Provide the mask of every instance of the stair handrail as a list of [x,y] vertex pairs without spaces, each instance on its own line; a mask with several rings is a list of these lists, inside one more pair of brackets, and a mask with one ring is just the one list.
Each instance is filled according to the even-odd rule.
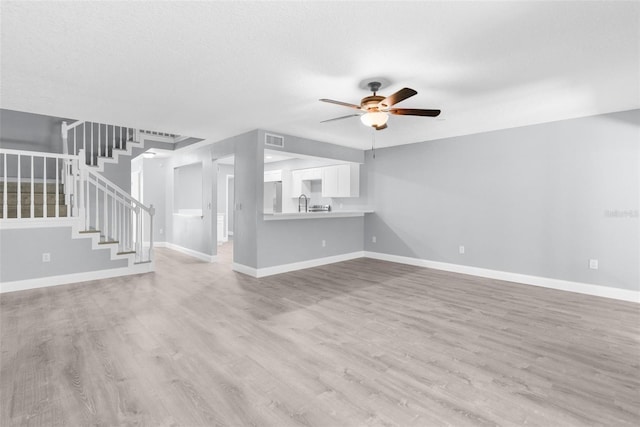
[[135,206],[139,206],[140,208],[150,214],[153,204],[148,207],[143,204],[143,203],[136,199],[119,186],[96,171],[93,170],[86,165],[80,165],[80,170],[82,170],[93,177],[116,190],[117,194],[124,200]]

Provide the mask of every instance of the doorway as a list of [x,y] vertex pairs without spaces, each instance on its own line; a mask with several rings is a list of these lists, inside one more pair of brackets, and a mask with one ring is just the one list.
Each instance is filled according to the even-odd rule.
[[231,267],[233,260],[233,249],[234,243],[233,239],[234,229],[235,183],[234,179],[235,169],[235,156],[229,156],[217,160],[217,246],[218,262],[222,264],[227,264]]
[[232,238],[233,234],[234,219],[233,216],[235,202],[234,193],[234,175],[226,175],[226,213],[226,235],[230,238]]

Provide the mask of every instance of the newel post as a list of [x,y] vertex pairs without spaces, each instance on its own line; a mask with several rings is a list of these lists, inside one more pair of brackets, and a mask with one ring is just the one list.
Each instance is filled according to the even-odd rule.
[[[61,178],[60,179],[63,185],[65,197],[65,203],[67,206],[71,206],[71,210],[74,211],[72,206],[74,197],[72,193],[73,189],[71,173],[71,161],[65,158],[62,162],[63,168],[55,174],[60,176],[55,179]],[[68,153],[68,146],[67,142],[68,134],[68,126],[66,121],[63,121],[61,125],[62,150],[62,154],[67,155]]]
[[153,220],[155,213],[155,209],[152,203],[149,207],[150,223],[150,238],[149,257],[149,261],[152,261],[153,251],[153,242],[154,244],[153,237]]
[[[88,190],[85,186],[86,178],[85,165],[84,161],[85,157],[84,149],[80,149],[78,153],[78,158],[75,160],[76,180],[78,215],[81,219],[82,226],[82,230],[89,230],[89,224],[87,218],[87,202],[85,199],[85,188]],[[86,195],[88,198],[88,193]]]

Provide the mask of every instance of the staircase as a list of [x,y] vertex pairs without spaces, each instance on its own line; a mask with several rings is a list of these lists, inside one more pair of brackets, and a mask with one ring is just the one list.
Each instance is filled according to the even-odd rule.
[[[41,228],[65,226],[71,227],[71,239],[90,239],[92,250],[109,250],[111,261],[126,260],[132,274],[153,270],[153,206],[146,206],[102,175],[106,163],[118,163],[120,155],[131,155],[134,147],[143,147],[137,140],[140,133],[132,128],[88,122],[76,122],[69,126],[62,124],[63,154],[22,150],[0,149],[0,229]],[[141,269],[144,263],[150,266]],[[123,275],[120,268],[118,275]]]
[[134,147],[142,147],[140,131],[135,129],[126,127],[92,122],[79,121],[69,125],[63,122],[62,129],[63,146],[69,153],[79,154],[80,150],[84,150],[85,163],[99,172],[103,172],[105,163],[118,163],[120,155],[130,156]]

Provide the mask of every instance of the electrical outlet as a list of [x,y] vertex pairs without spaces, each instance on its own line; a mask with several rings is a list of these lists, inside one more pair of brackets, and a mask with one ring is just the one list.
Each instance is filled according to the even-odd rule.
[[372,236],[372,243],[376,243],[377,241],[377,240],[376,236]]
[[322,247],[326,247],[326,240],[322,240]]
[[589,262],[589,268],[592,269],[597,270],[599,266],[598,265],[598,260],[596,259],[590,259]]
[[159,233],[162,234],[163,234],[163,230],[164,229],[160,228]]
[[50,253],[43,253],[42,256],[42,261],[43,263],[47,263],[51,261],[51,257]]
[[459,247],[459,254],[465,254],[465,247],[461,245]]

